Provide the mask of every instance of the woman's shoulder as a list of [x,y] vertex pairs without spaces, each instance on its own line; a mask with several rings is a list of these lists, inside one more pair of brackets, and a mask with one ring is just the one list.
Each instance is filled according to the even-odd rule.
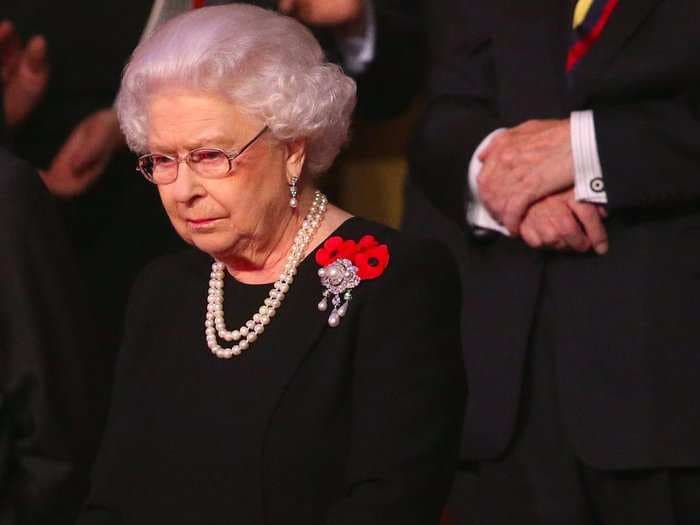
[[364,236],[371,235],[379,245],[386,245],[389,259],[386,269],[387,275],[394,274],[408,275],[412,274],[423,275],[438,272],[452,274],[457,272],[457,267],[455,259],[446,245],[434,239],[417,237],[373,221],[358,217],[347,220],[335,233],[345,240],[352,240],[359,242]]
[[[372,242],[362,244],[358,251],[364,252],[361,256],[355,255],[352,261],[358,268],[362,280],[356,296],[377,306],[404,312],[420,305],[426,308],[434,308],[437,303],[454,307],[461,301],[461,278],[456,260],[446,246],[435,240],[415,237],[378,223],[360,218],[354,217],[343,224],[334,235],[341,237],[345,241],[353,241],[358,244],[368,235],[373,237]],[[368,275],[368,279],[363,279],[363,273]],[[370,246],[369,250],[363,247]]]

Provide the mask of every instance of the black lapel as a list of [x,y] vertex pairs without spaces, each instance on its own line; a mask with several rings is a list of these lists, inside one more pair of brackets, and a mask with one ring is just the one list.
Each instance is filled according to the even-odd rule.
[[569,33],[567,21],[570,17],[569,3],[562,0],[510,0],[496,32],[494,46],[498,71],[501,111],[507,120],[506,125],[511,126],[533,118],[561,118],[565,115],[567,91],[565,71],[565,64]]
[[596,80],[622,49],[629,38],[633,36],[635,31],[652,12],[653,8],[664,0],[621,0],[611,16],[599,39],[571,74],[570,82],[571,88],[570,99],[571,107],[575,109],[581,106],[593,88]]

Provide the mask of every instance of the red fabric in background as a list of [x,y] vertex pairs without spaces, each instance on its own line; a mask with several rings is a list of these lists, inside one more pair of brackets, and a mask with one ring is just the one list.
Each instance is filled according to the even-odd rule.
[[205,0],[193,0],[192,2],[192,6],[194,10],[195,9],[203,7],[205,4]]

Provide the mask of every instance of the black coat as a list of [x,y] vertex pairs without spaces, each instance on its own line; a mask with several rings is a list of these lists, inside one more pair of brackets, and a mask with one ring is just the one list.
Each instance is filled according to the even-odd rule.
[[105,379],[101,369],[95,365],[94,355],[99,352],[91,335],[92,327],[80,298],[75,265],[69,253],[53,201],[35,171],[0,148],[0,368],[0,524],[57,524],[72,523],[87,492],[88,469],[95,451],[103,415],[95,386]]
[[[700,465],[700,366],[698,309],[700,245],[695,238],[700,226],[700,34],[697,28],[700,4],[689,0],[643,0],[619,3],[601,37],[567,83],[564,66],[570,32],[570,3],[557,0],[476,2],[446,0],[433,3],[433,67],[429,107],[415,141],[406,226],[448,240],[462,263],[465,290],[464,341],[470,396],[467,409],[463,453],[465,458],[493,458],[504,450],[513,434],[528,342],[544,277],[551,285],[560,317],[551,328],[556,345],[556,372],[563,422],[580,459],[602,469]],[[594,110],[597,141],[608,196],[610,252],[606,255],[555,255],[527,248],[520,240],[474,238],[465,227],[464,209],[468,161],[480,141],[492,130],[531,119],[562,118],[582,108]]]
[[[211,258],[195,251],[159,260],[143,273],[130,300],[125,343],[120,354],[112,411],[94,473],[93,490],[80,525],[169,523],[175,525],[222,522],[277,525],[390,525],[437,525],[457,461],[463,409],[464,381],[459,339],[459,294],[457,270],[446,249],[435,243],[407,241],[390,229],[360,219],[350,219],[335,232],[344,238],[358,240],[367,233],[388,245],[392,257],[384,274],[355,288],[347,314],[337,329],[327,326],[328,312],[317,311],[322,289],[313,255],[302,263],[282,307],[256,342],[242,356],[227,360],[216,359],[206,347],[203,325]],[[227,276],[225,313],[228,327],[239,326],[262,304],[270,285],[244,285]]]

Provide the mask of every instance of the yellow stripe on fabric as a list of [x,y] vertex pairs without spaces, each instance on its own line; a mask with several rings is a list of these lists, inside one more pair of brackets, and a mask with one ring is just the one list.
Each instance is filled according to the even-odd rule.
[[594,0],[578,0],[574,11],[573,22],[573,28],[575,29],[582,24],[591,8]]

